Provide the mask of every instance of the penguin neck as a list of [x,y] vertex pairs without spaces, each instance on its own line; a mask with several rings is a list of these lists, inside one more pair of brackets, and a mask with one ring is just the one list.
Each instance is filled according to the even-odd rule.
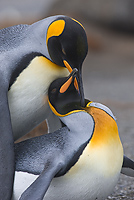
[[88,107],[87,110],[91,115],[93,118],[95,122],[95,126],[94,133],[91,144],[97,146],[107,145],[107,146],[111,145],[111,143],[115,144],[115,147],[117,144],[121,144],[120,137],[119,139],[118,127],[116,121],[108,114],[103,110],[90,106],[92,107]]
[[87,110],[91,115],[93,118],[95,123],[94,132],[94,133],[90,142],[88,146],[88,151],[90,151],[90,155],[92,160],[92,164],[96,170],[96,173],[98,170],[98,172],[103,174],[107,174],[107,176],[112,176],[116,173],[117,174],[120,172],[123,160],[123,150],[121,142],[119,136],[118,131],[118,127],[116,121],[108,114],[105,111],[98,108],[92,107],[88,107]]
[[94,122],[92,117],[87,112],[83,111],[78,111],[80,112],[75,112],[71,114],[64,117],[60,117],[61,121],[66,125],[70,132],[72,132],[75,137],[79,137],[81,141],[90,140],[92,136],[94,127]]

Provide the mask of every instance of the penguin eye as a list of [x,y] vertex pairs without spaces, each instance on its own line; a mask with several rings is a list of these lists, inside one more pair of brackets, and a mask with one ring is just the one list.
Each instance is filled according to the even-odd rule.
[[52,95],[53,94],[58,90],[55,88],[53,88],[51,91]]

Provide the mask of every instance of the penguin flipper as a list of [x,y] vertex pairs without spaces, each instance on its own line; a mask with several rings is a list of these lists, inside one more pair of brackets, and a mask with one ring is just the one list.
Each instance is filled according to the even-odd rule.
[[121,171],[121,173],[126,175],[129,176],[134,177],[134,161],[130,159],[124,155],[123,159],[123,163]]
[[36,180],[24,191],[19,200],[34,200],[32,199],[37,200],[43,200],[44,198],[44,196],[52,180],[56,174],[60,171],[62,167],[62,163],[58,163],[58,164],[54,162],[53,163],[49,163],[49,167],[46,167]]
[[0,76],[0,119],[0,199],[3,199],[7,200],[11,199],[13,183],[14,171],[14,145],[12,129],[11,124],[10,114],[8,106],[7,89],[6,81],[5,80],[4,81],[2,76]]

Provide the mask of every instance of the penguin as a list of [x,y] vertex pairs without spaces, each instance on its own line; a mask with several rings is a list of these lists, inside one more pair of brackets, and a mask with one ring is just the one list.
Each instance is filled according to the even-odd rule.
[[[0,146],[0,199],[9,200],[11,199],[11,197],[14,173],[14,141],[27,133],[40,123],[47,118],[51,118],[51,111],[48,105],[47,98],[47,93],[50,83],[57,78],[66,76],[71,72],[73,68],[77,68],[79,72],[79,76],[75,82],[75,86],[79,88],[79,93],[81,94],[81,98],[84,104],[84,98],[82,82],[82,64],[87,54],[88,49],[86,33],[82,24],[75,19],[62,15],[58,15],[56,16],[52,16],[37,22],[31,25],[17,25],[0,30],[0,138],[1,136]],[[53,125],[54,120],[48,120],[48,124],[50,121],[50,130],[55,129]]]
[[34,200],[56,200],[54,199],[63,200],[79,200],[77,199],[86,200],[99,200],[104,199],[111,194],[118,180],[121,170],[125,167],[126,171],[123,172],[128,175],[127,171],[131,171],[131,176],[134,176],[134,162],[125,157],[123,164],[123,149],[118,132],[118,129],[115,117],[110,109],[104,105],[87,100],[85,100],[85,107],[81,106],[80,96],[74,85],[74,82],[77,71],[75,68],[68,78],[61,78],[54,81],[50,86],[48,92],[48,101],[51,109],[60,119],[64,125],[61,129],[49,134],[37,137],[15,144],[15,153],[16,167],[14,187],[13,198],[12,200]]

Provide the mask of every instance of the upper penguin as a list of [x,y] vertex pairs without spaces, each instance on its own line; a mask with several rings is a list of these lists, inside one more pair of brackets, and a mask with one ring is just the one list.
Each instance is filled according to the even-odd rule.
[[[75,86],[78,88],[81,95],[81,101],[84,102],[81,72],[82,64],[86,56],[88,49],[86,34],[82,24],[75,20],[66,16],[59,15],[47,18],[30,25],[18,25],[0,30],[0,105],[0,132],[1,136],[0,147],[0,159],[1,163],[0,168],[1,173],[0,178],[0,199],[11,199],[11,194],[13,178],[13,165],[14,161],[13,144],[13,140],[18,138],[25,134],[46,118],[47,118],[49,111],[47,100],[47,91],[51,82],[57,78],[67,75],[69,70],[70,73],[74,67],[78,69],[79,73],[79,77],[75,81]],[[8,177],[6,180],[4,176]]]

